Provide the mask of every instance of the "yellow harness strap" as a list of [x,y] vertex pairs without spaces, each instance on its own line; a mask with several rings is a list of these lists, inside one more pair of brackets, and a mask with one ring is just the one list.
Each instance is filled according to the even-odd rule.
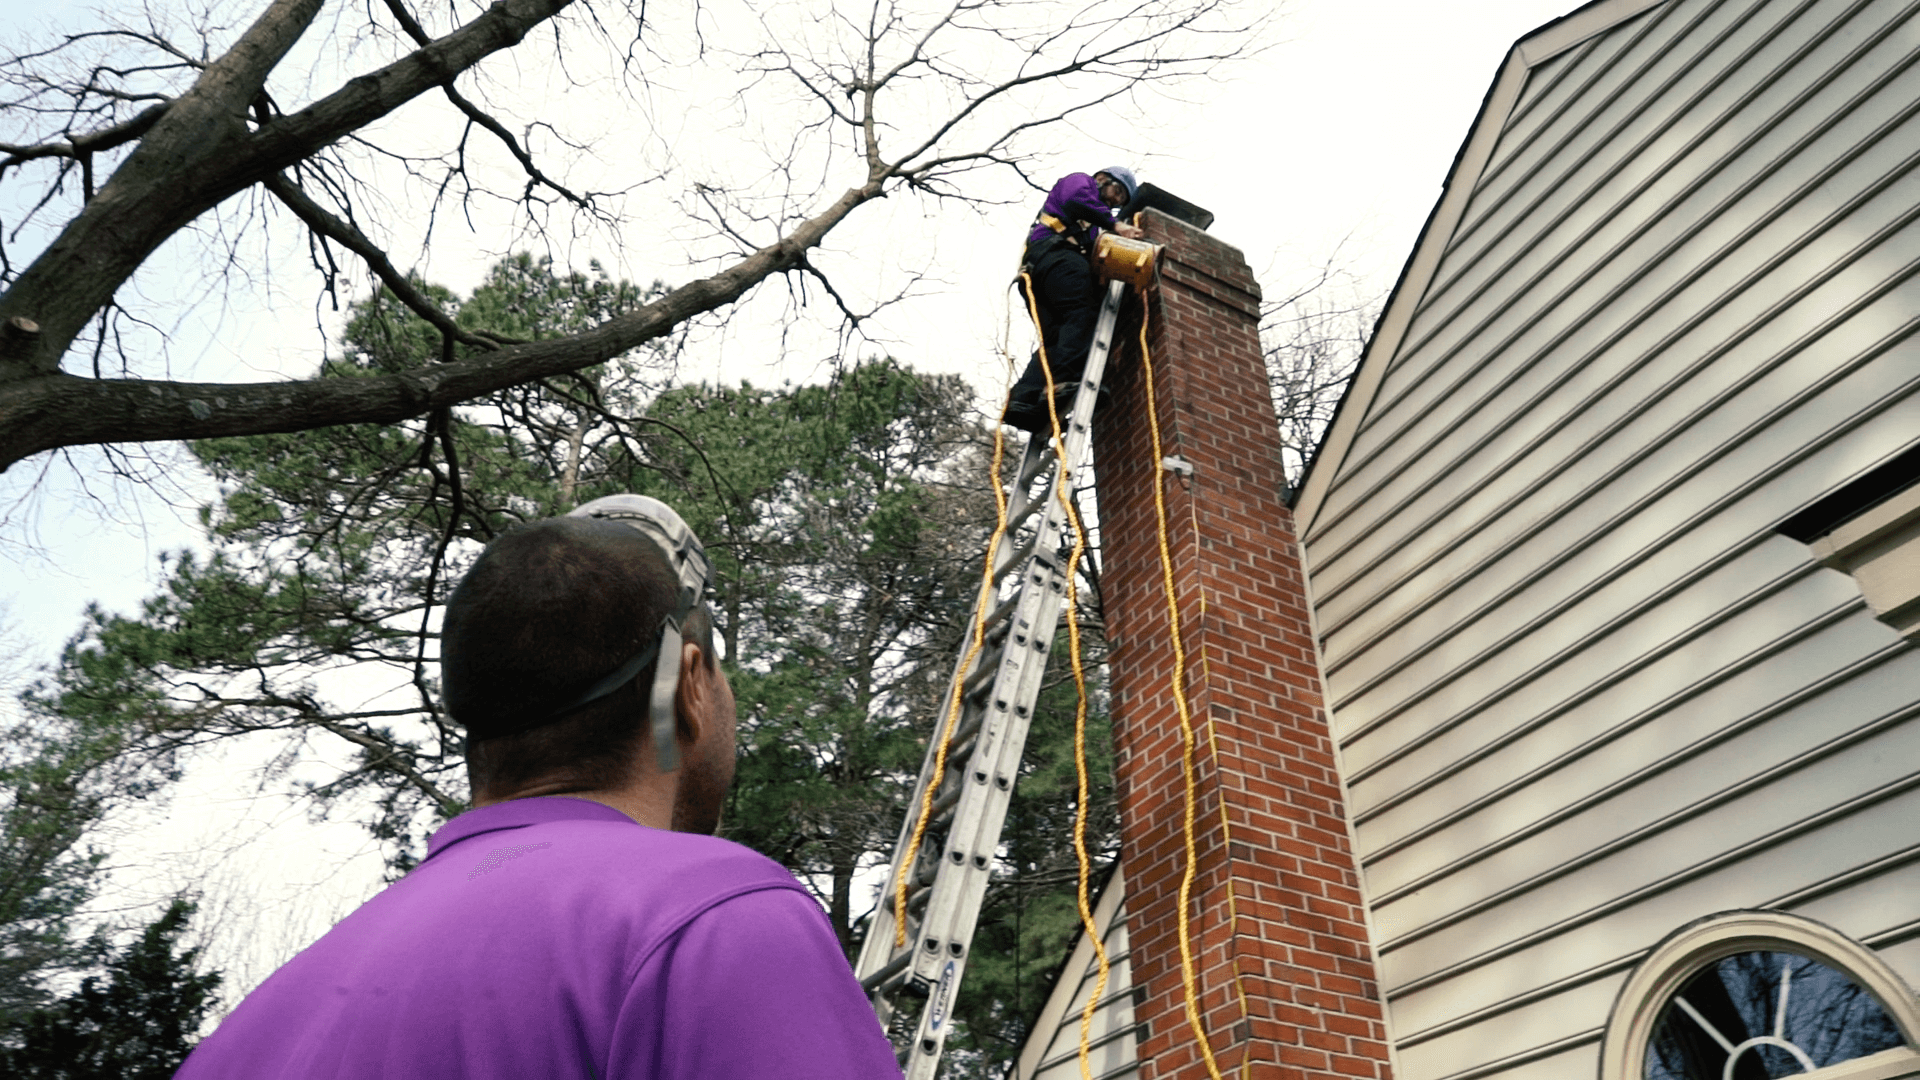
[[1067,223],[1049,214],[1042,212],[1036,220],[1056,233],[1065,234],[1068,228]]

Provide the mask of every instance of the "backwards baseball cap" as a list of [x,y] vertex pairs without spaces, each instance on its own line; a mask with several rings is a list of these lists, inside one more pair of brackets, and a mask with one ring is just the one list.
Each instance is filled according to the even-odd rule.
[[633,680],[650,664],[654,664],[654,677],[649,695],[648,716],[655,743],[657,767],[664,773],[679,767],[673,706],[678,684],[684,627],[689,614],[712,592],[713,568],[699,540],[674,509],[657,499],[632,493],[602,497],[577,507],[566,516],[618,521],[634,528],[660,549],[676,579],[677,591],[672,608],[662,622],[658,637],[650,646],[530,726],[540,726],[612,694]]
[[1123,166],[1111,166],[1100,170],[1122,183],[1127,192],[1130,201],[1137,192],[1139,185],[1134,173],[1128,168]]

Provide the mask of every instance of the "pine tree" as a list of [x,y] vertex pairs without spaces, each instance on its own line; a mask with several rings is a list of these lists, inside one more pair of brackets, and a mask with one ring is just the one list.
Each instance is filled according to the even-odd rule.
[[[359,755],[349,768],[300,790],[323,812],[352,806],[386,848],[394,874],[407,871],[436,823],[466,808],[461,734],[440,709],[436,687],[437,611],[481,545],[516,522],[557,514],[598,496],[627,491],[658,496],[677,508],[705,542],[717,570],[716,626],[741,710],[741,758],[722,833],[778,860],[814,889],[851,956],[875,896],[859,884],[887,861],[961,640],[993,517],[986,440],[965,385],[885,358],[845,366],[826,386],[687,385],[657,391],[655,357],[640,355],[511,392],[425,422],[203,441],[192,448],[220,482],[223,498],[203,511],[212,553],[174,557],[163,589],[130,618],[94,612],[42,696],[52,714],[113,716],[143,752],[236,737],[278,741],[280,761],[302,757],[309,741],[345,740]],[[1009,859],[983,910],[982,950],[957,1009],[973,1034],[950,1044],[983,1062],[1003,1060],[1038,1007],[1040,987],[1073,935],[1073,686],[1064,669],[1054,672],[1009,819]],[[639,289],[521,257],[500,263],[469,299],[421,284],[475,330],[536,339],[638,304]],[[438,333],[380,294],[354,306],[332,378],[426,368],[440,359]],[[1092,848],[1110,862],[1113,826],[1101,702],[1095,701]],[[358,672],[353,703],[330,699],[320,673]],[[363,687],[384,678],[392,692],[368,702]]]
[[[18,1080],[167,1080],[184,1061],[213,1002],[221,977],[218,973],[198,971],[199,950],[178,948],[195,905],[178,898],[137,939],[106,957],[103,974],[88,975],[74,992],[28,1014],[0,1038],[0,1074]],[[105,941],[96,936],[95,947],[109,953]]]

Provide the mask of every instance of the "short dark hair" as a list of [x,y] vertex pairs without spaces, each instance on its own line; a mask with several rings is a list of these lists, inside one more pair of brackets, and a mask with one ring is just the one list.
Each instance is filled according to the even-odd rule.
[[[630,780],[635,748],[645,726],[645,687],[652,685],[653,665],[641,670],[633,685],[549,722],[537,721],[658,641],[661,624],[676,603],[678,584],[660,548],[633,527],[613,521],[569,517],[543,520],[508,530],[487,547],[449,599],[442,631],[442,692],[448,715],[467,729],[467,760],[474,794],[507,791],[535,780],[561,779],[584,788],[616,787]],[[704,604],[695,607],[682,631],[685,639],[699,645],[708,668],[714,665],[711,616]],[[678,664],[678,656],[654,661]]]

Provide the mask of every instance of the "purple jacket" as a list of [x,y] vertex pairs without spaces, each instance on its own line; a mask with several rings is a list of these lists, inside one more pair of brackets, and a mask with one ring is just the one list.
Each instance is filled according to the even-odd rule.
[[[1098,188],[1089,174],[1071,173],[1057,181],[1046,198],[1041,212],[1066,222],[1079,221],[1085,223],[1088,245],[1096,242],[1100,228],[1113,228],[1115,220],[1112,210],[1101,201]],[[1053,229],[1037,220],[1029,232],[1028,243],[1041,240],[1053,234]]]

